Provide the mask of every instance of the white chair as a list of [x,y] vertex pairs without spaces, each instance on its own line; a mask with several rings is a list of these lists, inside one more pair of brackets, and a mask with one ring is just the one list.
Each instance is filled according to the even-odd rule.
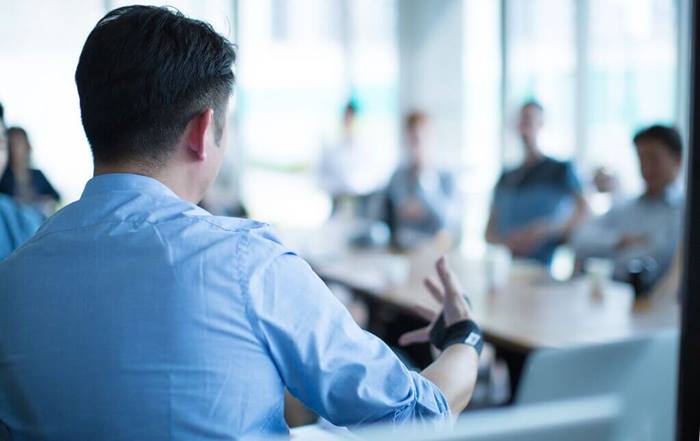
[[528,405],[581,397],[604,396],[615,396],[620,401],[621,409],[618,439],[642,441],[670,441],[674,440],[678,354],[678,332],[674,330],[649,335],[639,339],[560,350],[541,350],[531,355],[526,363],[515,401],[515,406]]

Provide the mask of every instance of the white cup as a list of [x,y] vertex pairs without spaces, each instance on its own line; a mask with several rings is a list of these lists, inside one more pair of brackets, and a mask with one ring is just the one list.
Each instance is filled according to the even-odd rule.
[[506,287],[510,278],[511,267],[512,263],[512,255],[510,251],[507,247],[498,245],[489,245],[486,252],[485,263],[485,268],[488,291],[499,291]]

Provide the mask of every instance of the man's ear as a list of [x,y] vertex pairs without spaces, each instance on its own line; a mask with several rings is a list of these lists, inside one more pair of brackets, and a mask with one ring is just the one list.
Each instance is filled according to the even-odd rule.
[[186,142],[189,153],[198,161],[204,161],[206,158],[206,139],[208,131],[213,128],[213,108],[207,108],[193,117],[188,123],[186,131]]

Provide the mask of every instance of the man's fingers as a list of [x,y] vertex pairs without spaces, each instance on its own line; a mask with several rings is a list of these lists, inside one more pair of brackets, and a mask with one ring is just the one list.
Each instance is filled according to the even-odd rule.
[[429,278],[425,278],[423,282],[426,288],[435,299],[438,303],[442,304],[444,300],[444,295],[438,286]]
[[437,314],[437,313],[432,310],[421,305],[416,304],[412,308],[414,312],[421,317],[426,320],[430,322],[431,322],[436,318]]
[[399,339],[399,343],[401,346],[405,346],[417,343],[423,343],[429,341],[429,334],[430,330],[428,326],[420,329],[408,332],[402,335]]
[[440,257],[436,263],[436,269],[439,277],[444,288],[446,294],[450,296],[460,296],[460,290],[454,277],[451,271],[447,266],[446,260],[444,256]]

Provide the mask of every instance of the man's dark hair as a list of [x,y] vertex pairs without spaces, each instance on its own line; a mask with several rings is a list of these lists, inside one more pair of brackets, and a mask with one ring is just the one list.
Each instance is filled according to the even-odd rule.
[[157,167],[168,157],[170,146],[178,140],[190,120],[206,108],[214,108],[216,139],[220,140],[226,115],[226,107],[233,88],[234,78],[232,67],[236,57],[234,46],[205,22],[188,18],[178,11],[170,8],[146,6],[128,6],[113,10],[102,18],[88,36],[81,53],[75,76],[80,101],[82,121],[96,163],[138,163]]
[[346,104],[344,108],[344,113],[347,114],[357,115],[358,111],[358,106],[357,102],[353,99],[350,99]]
[[0,104],[0,121],[4,121],[4,108],[1,102]]
[[637,146],[639,141],[654,140],[659,142],[665,146],[675,157],[682,158],[683,153],[682,140],[678,130],[672,127],[657,124],[643,129],[637,132],[632,140]]

